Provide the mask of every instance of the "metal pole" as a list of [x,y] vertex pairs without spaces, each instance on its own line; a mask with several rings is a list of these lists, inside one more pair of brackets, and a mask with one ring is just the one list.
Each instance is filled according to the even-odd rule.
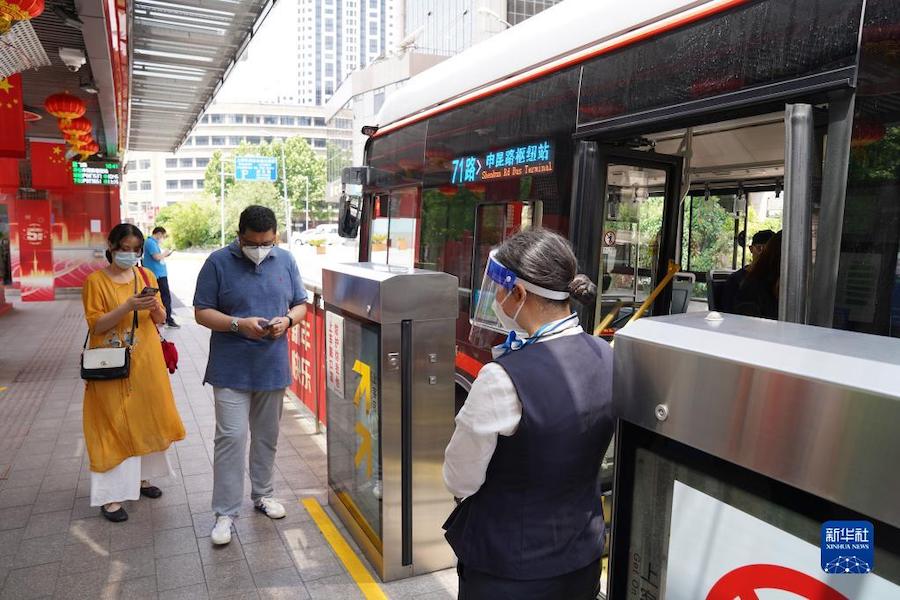
[[308,176],[305,176],[305,230],[309,230],[309,180]]
[[288,185],[284,145],[284,141],[281,142],[281,154],[283,169],[283,193],[285,205],[286,230],[286,240],[289,245],[291,243],[292,223],[291,207],[288,197]]
[[225,189],[224,166],[225,156],[223,152],[220,156],[220,245],[224,247],[225,243]]
[[814,141],[814,123],[812,106],[808,104],[787,104],[785,115],[786,144],[785,151],[785,174],[783,224],[781,255],[781,269],[779,287],[779,320],[797,323],[806,323],[808,298],[807,290],[811,247],[811,231],[812,187],[816,156],[816,147]]
[[829,99],[829,121],[823,173],[822,196],[816,238],[816,257],[813,275],[809,322],[813,325],[831,328],[833,324],[835,293],[839,264],[850,146],[854,108],[854,95],[849,95]]

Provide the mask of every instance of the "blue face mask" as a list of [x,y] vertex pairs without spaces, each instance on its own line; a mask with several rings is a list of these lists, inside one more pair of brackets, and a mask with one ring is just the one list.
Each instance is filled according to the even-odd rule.
[[135,267],[138,263],[139,259],[139,255],[134,252],[126,252],[118,251],[113,253],[113,259],[115,264],[122,269],[130,269]]

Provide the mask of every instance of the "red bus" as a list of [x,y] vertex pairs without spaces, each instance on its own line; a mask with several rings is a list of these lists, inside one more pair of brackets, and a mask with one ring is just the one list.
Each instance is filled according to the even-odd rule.
[[574,245],[581,269],[602,291],[596,305],[578,308],[584,327],[590,331],[614,310],[625,317],[644,301],[665,275],[670,261],[681,264],[682,275],[656,298],[649,313],[715,308],[716,278],[749,262],[746,245],[755,229],[784,230],[784,247],[780,288],[780,319],[880,335],[900,336],[900,286],[898,280],[900,133],[900,4],[892,0],[659,0],[622,4],[574,0],[558,5],[418,75],[387,98],[375,122],[368,126],[365,167],[349,169],[350,178],[364,184],[358,199],[349,190],[342,202],[342,236],[360,235],[360,260],[444,271],[459,277],[457,380],[460,402],[496,340],[469,343],[470,320],[488,251],[520,228],[540,225],[564,233]]

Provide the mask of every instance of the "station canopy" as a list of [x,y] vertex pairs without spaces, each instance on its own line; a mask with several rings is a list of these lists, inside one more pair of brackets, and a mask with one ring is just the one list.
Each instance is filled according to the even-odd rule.
[[182,144],[227,77],[274,4],[271,0],[134,0],[131,25],[132,59],[129,126],[126,148],[138,151],[173,151]]

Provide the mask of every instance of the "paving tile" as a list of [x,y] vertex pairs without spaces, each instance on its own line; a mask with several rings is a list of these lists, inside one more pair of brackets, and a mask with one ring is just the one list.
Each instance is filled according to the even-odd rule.
[[205,457],[193,460],[182,460],[180,463],[181,471],[183,476],[188,476],[208,474],[212,474],[212,465],[208,458]]
[[457,596],[457,592],[454,590],[436,590],[412,597],[416,600],[456,600]]
[[32,514],[40,514],[64,510],[70,512],[74,505],[75,495],[75,490],[73,488],[68,490],[51,492],[40,492],[32,509]]
[[44,565],[14,570],[10,572],[6,579],[0,600],[30,600],[38,598],[48,597],[54,593],[59,573],[59,563],[52,563]]
[[157,589],[160,592],[184,587],[192,585],[205,583],[204,573],[198,553],[195,553],[156,559],[156,567]]
[[67,531],[70,523],[70,510],[63,510],[42,514],[32,514],[27,525],[24,537],[27,538],[39,537]]
[[234,595],[245,592],[255,592],[255,584],[248,565],[244,560],[206,564],[204,568],[207,586],[211,597],[217,598]]
[[208,537],[211,535],[211,531],[216,521],[216,515],[210,512],[204,512],[206,513],[191,514],[196,537],[198,538]]
[[313,521],[309,521],[294,523],[280,530],[280,534],[290,549],[297,549],[310,548],[326,544],[326,541],[319,528]]
[[85,572],[69,574],[61,574],[57,581],[55,592],[53,596],[54,600],[86,600],[98,598],[102,595],[107,583],[105,570],[94,570]]
[[159,498],[152,501],[157,506],[167,506],[178,505],[187,503],[187,495],[182,485],[176,485],[163,488],[163,495]]
[[345,572],[345,569],[327,545],[315,547],[291,550],[292,557],[302,580],[306,583]]
[[118,581],[155,576],[155,563],[154,550],[152,546],[141,547],[112,552],[109,557],[109,581]]
[[264,600],[301,600],[308,599],[309,595],[303,582],[294,567],[252,574],[260,597]]
[[189,506],[192,514],[205,513],[211,512],[211,506],[212,494],[211,490],[206,492],[198,492],[187,495]]
[[17,553],[21,542],[23,538],[25,529],[24,528],[0,531],[0,557],[12,555]]
[[42,468],[48,468],[51,458],[51,451],[44,453],[36,454],[19,452],[10,471],[26,470]]
[[184,488],[187,493],[191,493],[211,491],[213,490],[213,476],[211,472],[206,474],[184,476]]
[[198,551],[197,541],[192,526],[183,528],[154,532],[154,537],[155,557],[162,558],[185,554],[196,554]]
[[239,539],[235,535],[229,544],[221,545],[212,544],[209,537],[197,539],[202,563],[207,565],[246,559],[245,558],[242,545]]
[[47,475],[63,475],[80,473],[83,461],[81,455],[73,457],[65,458],[55,458],[51,456],[51,460],[47,468]]
[[78,520],[97,516],[99,512],[99,508],[97,507],[90,506],[90,497],[79,497],[74,499],[71,517],[72,520]]
[[17,568],[21,568],[56,562],[60,561],[65,547],[66,534],[64,533],[44,537],[27,539],[22,541],[19,546],[14,558],[13,566]]
[[123,581],[115,581],[107,583],[100,596],[100,600],[157,600],[157,591],[156,576],[145,577]]
[[445,591],[443,581],[434,573],[424,575],[381,584],[383,590],[390,599],[397,600],[411,598],[416,598],[424,594],[439,591]]
[[103,546],[108,546],[113,524],[103,517],[97,516],[98,517],[74,520],[69,523],[67,544],[75,544],[93,542]]
[[0,493],[0,509],[12,507],[25,506],[29,506],[33,504],[40,490],[40,486],[25,487],[9,489],[3,489]]
[[135,548],[146,547],[153,548],[154,544],[154,538],[152,524],[149,520],[140,521],[130,518],[126,522],[117,524],[110,528],[110,548],[111,552],[116,552]]
[[193,527],[193,522],[188,504],[180,504],[178,505],[153,507],[151,512],[152,516],[152,524],[155,531],[188,527]]
[[364,597],[355,583],[346,574],[342,574],[306,582],[306,588],[310,597],[314,600],[333,600],[339,598],[343,600],[359,599],[364,600]]
[[207,587],[204,583],[162,592],[158,595],[159,600],[208,600],[210,597],[208,593]]
[[65,546],[62,556],[61,574],[69,574],[93,570],[103,569],[104,570],[109,566],[110,556],[108,544],[102,545],[92,541],[87,541],[82,543]]
[[26,487],[33,487],[42,481],[46,474],[47,468],[39,468],[35,469],[27,469],[9,472],[2,489],[12,489]]
[[24,506],[22,507],[15,507],[4,509],[0,509],[0,531],[23,528],[27,525],[32,510],[30,506]]
[[243,545],[244,554],[252,572],[256,573],[274,570],[293,566],[292,558],[288,549],[280,539],[272,540],[254,543],[247,543]]
[[250,543],[274,539],[278,538],[278,532],[273,523],[272,520],[257,512],[254,516],[249,516],[245,518],[240,518],[235,521],[235,528],[237,529],[238,535],[243,543]]
[[48,475],[43,479],[40,490],[41,493],[73,490],[77,488],[79,477],[78,472],[64,474]]

